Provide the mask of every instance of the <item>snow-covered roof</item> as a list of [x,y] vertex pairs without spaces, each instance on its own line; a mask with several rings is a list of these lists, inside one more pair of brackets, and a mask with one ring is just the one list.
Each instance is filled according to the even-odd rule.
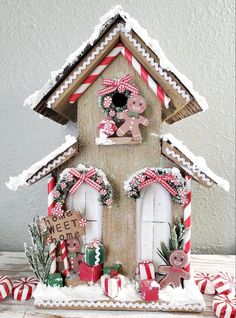
[[69,135],[65,136],[65,143],[64,143],[49,154],[29,167],[29,169],[25,170],[17,176],[13,177],[10,177],[8,182],[5,183],[10,190],[15,191],[21,186],[29,185],[34,183],[51,172],[53,170],[76,154],[77,152],[77,146],[76,148],[77,141],[76,137]]
[[[172,134],[168,133],[159,137],[164,141],[170,143],[172,149],[166,148],[168,149],[162,149],[163,154],[167,156],[170,159],[174,159],[177,164],[191,175],[198,178],[203,182],[205,182],[209,186],[213,184],[213,182],[227,191],[229,191],[230,186],[228,181],[222,178],[217,175],[208,167],[204,158],[199,156],[195,156],[183,143],[183,142],[174,137]],[[174,148],[178,150],[179,152],[183,154],[182,158],[179,153],[174,152]]]
[[[192,83],[185,75],[178,71],[174,65],[167,59],[157,40],[151,38],[146,30],[140,26],[140,24],[127,13],[123,9],[120,5],[118,5],[101,17],[99,24],[95,26],[94,31],[89,39],[82,44],[75,52],[69,55],[62,67],[55,71],[51,71],[51,77],[43,87],[42,89],[37,91],[25,99],[24,105],[34,108],[45,98],[46,99],[55,88],[59,85],[61,81],[78,63],[81,58],[96,42],[100,38],[104,31],[116,18],[121,17],[125,22],[125,27],[127,31],[133,30],[143,41],[158,57],[160,66],[164,69],[172,72],[182,83],[194,98],[202,110],[205,111],[208,107],[207,103],[204,97],[200,96],[198,92],[194,90]],[[53,112],[49,108],[47,112]]]

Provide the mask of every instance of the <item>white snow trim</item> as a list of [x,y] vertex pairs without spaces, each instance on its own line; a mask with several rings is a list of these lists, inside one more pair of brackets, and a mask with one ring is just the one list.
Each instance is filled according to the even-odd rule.
[[[188,166],[186,167],[190,170],[189,172],[191,175],[191,171],[195,172],[199,171],[198,176],[202,178],[205,181],[201,175],[201,173],[203,173],[208,177],[213,180],[216,184],[223,188],[224,190],[229,191],[230,186],[228,181],[222,178],[217,175],[207,166],[206,161],[203,157],[197,156],[194,155],[183,143],[183,142],[174,137],[171,133],[160,136],[162,140],[170,142],[172,147],[174,147],[184,154],[187,158],[193,162],[193,166]],[[185,165],[186,164],[182,162],[182,158],[177,158],[181,163]],[[175,157],[174,153],[172,157]]]
[[[10,190],[15,191],[21,186],[23,186],[28,185],[27,180],[34,175],[37,171],[43,167],[43,166],[47,166],[48,162],[49,162],[65,151],[69,147],[68,151],[70,151],[67,155],[71,154],[71,152],[72,151],[70,147],[76,143],[77,141],[76,137],[69,135],[68,134],[65,138],[66,142],[49,154],[37,162],[32,165],[29,169],[25,170],[20,174],[19,175],[14,177],[10,177],[8,182],[6,182],[6,185]],[[48,171],[46,167],[42,173],[43,175]],[[58,164],[60,162],[53,162],[52,165]],[[36,179],[40,179],[41,173],[40,176],[35,176]],[[59,161],[61,162],[60,157],[56,161],[60,160]],[[52,168],[50,165],[49,170]]]
[[115,303],[108,297],[104,295],[103,291],[99,283],[92,286],[85,285],[81,285],[74,287],[55,287],[47,286],[41,283],[39,283],[33,293],[35,300],[34,304],[38,306],[61,307],[67,306],[72,307],[76,306],[87,307],[108,308],[106,307],[119,308],[132,308],[164,310],[176,310],[181,309],[185,310],[200,311],[204,309],[204,302],[203,297],[200,292],[193,279],[185,283],[185,287],[183,290],[181,287],[173,289],[170,285],[159,292],[160,302],[153,302],[145,303],[147,302],[138,303],[142,300],[139,293],[135,289],[135,284],[126,279],[125,285],[121,290],[118,296],[114,299]]
[[62,74],[66,67],[70,66],[83,51],[88,44],[93,45],[94,41],[98,38],[103,27],[111,18],[118,14],[123,18],[126,23],[126,28],[125,26],[127,32],[133,29],[145,43],[149,47],[153,50],[154,53],[158,55],[160,62],[161,67],[170,71],[174,73],[194,97],[204,112],[208,107],[207,103],[204,97],[200,96],[198,92],[193,89],[192,83],[185,75],[178,71],[172,63],[168,60],[160,46],[158,41],[151,38],[146,30],[140,26],[138,22],[127,14],[120,5],[119,4],[100,18],[100,22],[96,27],[95,25],[94,31],[89,39],[82,44],[76,51],[69,56],[64,64],[61,68],[56,71],[51,72],[51,77],[41,90],[34,93],[24,100],[24,106],[29,106],[33,109],[38,103],[49,91],[56,83],[56,78]]

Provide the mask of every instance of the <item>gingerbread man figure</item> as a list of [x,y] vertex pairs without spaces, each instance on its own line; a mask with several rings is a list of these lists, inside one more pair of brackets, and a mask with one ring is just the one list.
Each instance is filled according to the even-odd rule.
[[80,253],[78,253],[80,248],[80,242],[77,238],[67,239],[67,246],[68,256],[70,264],[70,268],[72,272],[77,273],[79,272],[79,268],[80,264],[82,261],[84,256]]
[[162,265],[158,267],[158,269],[159,273],[163,273],[167,275],[166,276],[160,280],[159,285],[160,283],[161,288],[166,287],[164,286],[172,285],[172,287],[177,287],[181,286],[181,278],[185,279],[186,280],[190,279],[190,274],[182,268],[186,267],[187,261],[187,256],[185,252],[181,250],[175,250],[170,254],[169,261],[171,265]]
[[131,96],[128,100],[128,109],[122,112],[117,114],[117,118],[125,120],[125,122],[119,128],[116,133],[119,137],[123,136],[128,132],[130,131],[132,135],[134,141],[140,141],[142,138],[139,126],[141,124],[145,126],[149,126],[149,120],[141,115],[140,114],[144,112],[147,106],[145,101],[143,97],[139,95]]

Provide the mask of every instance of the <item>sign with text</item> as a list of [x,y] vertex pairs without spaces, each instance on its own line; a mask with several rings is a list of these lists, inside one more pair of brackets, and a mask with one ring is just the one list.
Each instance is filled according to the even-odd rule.
[[73,238],[77,238],[80,236],[85,234],[85,228],[86,222],[79,213],[75,209],[70,211],[66,211],[62,216],[51,215],[40,219],[39,222],[39,227],[41,230],[46,227],[48,230],[46,241],[47,243],[56,242]]

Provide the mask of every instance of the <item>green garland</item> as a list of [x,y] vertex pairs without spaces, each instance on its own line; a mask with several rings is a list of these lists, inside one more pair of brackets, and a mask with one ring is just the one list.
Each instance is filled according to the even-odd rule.
[[[135,199],[140,198],[140,184],[145,181],[148,180],[148,176],[144,173],[149,169],[147,168],[146,168],[139,171],[130,177],[125,183],[125,188],[127,196]],[[177,179],[168,181],[167,182],[172,188],[176,190],[177,194],[175,196],[171,195],[172,199],[176,202],[182,205],[187,201],[185,186],[186,183],[184,178],[179,174],[176,178]],[[173,170],[171,169],[154,168],[150,168],[150,170],[154,172],[156,175],[161,176],[168,174],[172,174],[173,176]]]
[[[76,179],[70,172],[71,168],[67,168],[61,173],[59,178],[55,186],[53,194],[54,199],[56,203],[56,205],[61,204],[62,207],[64,205],[70,189],[77,181],[77,177]],[[96,174],[95,174],[89,178],[94,181],[100,185],[101,186],[101,190],[99,192],[100,195],[98,199],[101,205],[108,205],[108,206],[112,204],[112,199],[113,193],[112,188],[105,175],[101,170],[97,169],[96,170]],[[82,174],[87,172],[88,171],[94,167],[80,164],[76,169],[77,170]]]
[[[126,104],[124,106],[120,107],[115,106],[112,101],[113,96],[118,93],[120,94],[124,94],[126,96],[127,100],[131,96],[131,92],[127,90],[121,93],[117,90],[113,92],[112,93],[100,96],[99,96],[98,100],[98,104],[101,109],[106,116],[110,118],[116,122],[120,122],[120,119],[117,118],[117,113],[119,113],[127,109],[127,101]],[[111,102],[109,106],[110,107],[104,107],[107,96],[111,98]],[[114,116],[113,114],[114,111]]]

